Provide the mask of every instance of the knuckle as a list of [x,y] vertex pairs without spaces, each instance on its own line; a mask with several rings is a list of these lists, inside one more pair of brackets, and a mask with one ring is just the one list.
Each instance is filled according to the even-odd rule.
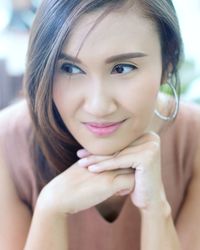
[[112,186],[115,192],[119,191],[123,189],[132,189],[133,187],[134,180],[133,175],[134,174],[131,174],[127,175],[118,175],[113,178]]
[[160,143],[160,136],[154,132],[152,131],[148,132],[146,132],[142,137],[138,139],[137,143],[133,143],[133,147],[135,144],[136,146],[139,145],[143,144],[147,144],[151,142],[155,142]]
[[148,159],[149,157],[153,159],[153,158],[157,157],[160,153],[160,143],[153,141],[152,141],[148,143],[148,147],[146,151],[146,155]]
[[152,132],[152,133],[149,134],[149,138],[148,145],[149,151],[153,153],[156,153],[160,151],[160,139],[159,135],[156,134]]
[[160,143],[160,136],[154,132],[149,132],[148,135],[148,139],[151,141],[155,142]]

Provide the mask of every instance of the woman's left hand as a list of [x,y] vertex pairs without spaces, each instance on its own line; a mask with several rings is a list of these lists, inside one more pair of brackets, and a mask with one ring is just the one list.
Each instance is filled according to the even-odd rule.
[[130,190],[131,199],[135,206],[136,206],[141,210],[147,210],[153,207],[158,206],[165,200],[165,194],[161,175],[160,144],[160,139],[158,135],[153,132],[148,132],[143,135],[135,141],[130,145],[121,151],[111,156],[96,156],[88,153],[82,154],[83,158],[79,160],[79,164],[83,167],[87,167],[89,171],[96,172],[96,173],[116,169],[132,168],[135,176],[135,181],[133,190]]

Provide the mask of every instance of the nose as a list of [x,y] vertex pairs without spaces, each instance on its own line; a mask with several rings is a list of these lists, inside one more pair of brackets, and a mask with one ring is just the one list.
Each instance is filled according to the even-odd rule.
[[112,87],[105,84],[98,83],[96,84],[93,83],[91,88],[87,92],[84,103],[84,110],[89,114],[96,117],[105,117],[114,113],[117,109],[117,101],[115,97],[114,98],[114,93],[113,89],[110,88]]

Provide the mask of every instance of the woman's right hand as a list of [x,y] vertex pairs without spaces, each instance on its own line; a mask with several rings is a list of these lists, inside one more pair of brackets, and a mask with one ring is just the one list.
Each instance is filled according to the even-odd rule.
[[56,177],[45,186],[41,192],[39,196],[37,204],[44,209],[51,212],[58,214],[72,214],[87,209],[96,205],[104,201],[114,195],[124,191],[124,190],[128,190],[132,191],[134,186],[134,178],[133,169],[119,169],[110,171],[106,171],[101,173],[91,173],[88,169],[79,166],[78,162],[72,165],[72,166]]

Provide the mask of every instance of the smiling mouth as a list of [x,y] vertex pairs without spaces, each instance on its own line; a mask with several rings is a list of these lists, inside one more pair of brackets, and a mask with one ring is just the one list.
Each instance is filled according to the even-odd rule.
[[108,136],[112,134],[118,130],[126,120],[127,119],[117,122],[107,122],[103,123],[93,122],[89,122],[83,123],[88,130],[92,133],[98,136]]

